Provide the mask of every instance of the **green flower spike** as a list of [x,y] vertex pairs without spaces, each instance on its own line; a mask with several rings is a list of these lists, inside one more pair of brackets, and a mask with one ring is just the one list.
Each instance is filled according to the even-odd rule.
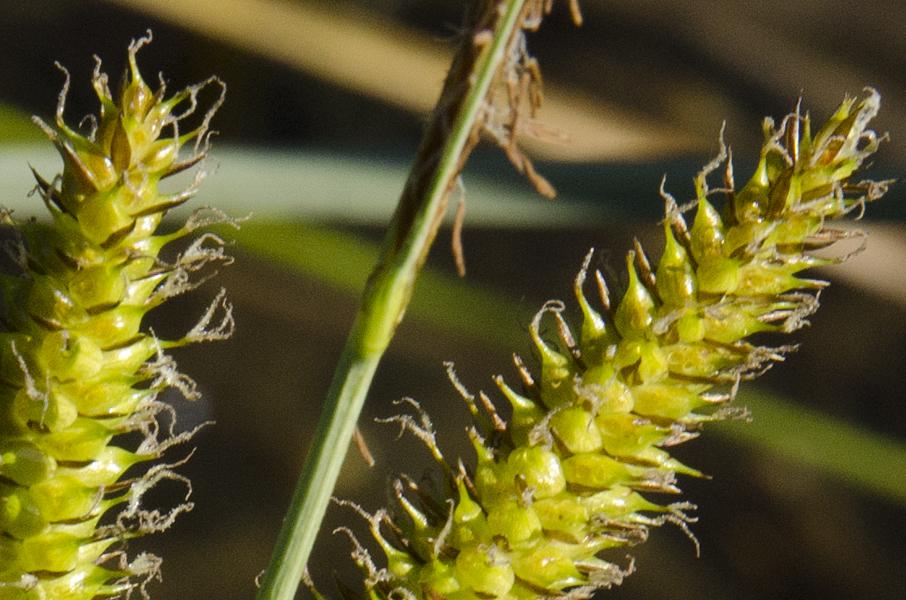
[[[777,129],[769,118],[765,123],[765,141],[755,173],[746,185],[736,191],[726,149],[695,178],[697,200],[682,209],[666,192],[665,249],[654,269],[638,242],[627,257],[627,285],[621,300],[612,307],[603,277],[595,272],[602,309],[595,310],[583,292],[592,254],[588,254],[574,286],[583,321],[577,341],[563,316],[564,304],[549,301],[532,322],[529,332],[542,364],[537,379],[516,359],[523,386],[519,393],[498,377],[494,380],[511,407],[510,422],[503,422],[484,393],[477,400],[449,373],[475,419],[469,433],[478,458],[474,469],[452,468],[444,461],[428,417],[397,416],[392,419],[424,440],[445,470],[445,497],[404,477],[392,489],[401,510],[381,510],[368,517],[371,532],[388,559],[388,567],[379,569],[359,544],[353,556],[364,570],[369,597],[439,600],[587,598],[597,589],[616,585],[632,570],[601,558],[602,551],[644,542],[651,527],[671,522],[685,529],[693,505],[650,500],[651,493],[677,494],[676,474],[702,476],[670,455],[668,448],[697,436],[702,423],[745,413],[728,407],[740,381],[755,377],[790,349],[761,347],[745,340],[754,333],[795,331],[817,307],[817,291],[827,283],[799,277],[802,270],[843,260],[813,256],[808,251],[831,244],[846,234],[824,227],[825,220],[842,216],[883,195],[888,182],[854,182],[849,177],[878,146],[878,137],[866,127],[879,107],[879,94],[869,89],[861,100],[847,99],[824,127],[812,134],[809,117],[791,113]],[[722,211],[712,205],[707,177],[726,161]],[[541,322],[552,317],[557,341],[543,340]],[[682,214],[688,209],[696,211],[690,228]]]
[[[168,298],[197,286],[192,276],[204,263],[229,261],[218,238],[205,233],[168,264],[158,256],[163,247],[202,226],[227,219],[215,211],[197,212],[183,227],[166,235],[154,235],[166,211],[191,199],[204,173],[198,173],[189,189],[172,195],[159,192],[158,182],[198,163],[206,153],[208,124],[223,94],[192,131],[180,132],[179,123],[196,109],[199,90],[220,81],[211,79],[166,98],[163,81],[155,92],[143,81],[136,64],[136,52],[150,40],[150,35],[131,44],[128,68],[117,96],[112,96],[98,60],[92,83],[101,105],[85,136],[67,126],[63,118],[68,76],[57,107],[55,128],[35,119],[57,147],[64,164],[62,173],[49,182],[36,173],[37,189],[51,216],[50,222],[15,222],[8,212],[2,217],[18,237],[7,247],[20,272],[0,277],[2,332],[0,336],[0,599],[91,599],[126,594],[157,573],[159,559],[147,554],[127,559],[121,543],[142,534],[166,529],[178,514],[192,508],[188,502],[167,512],[141,509],[140,498],[156,482],[166,479],[188,482],[171,470],[177,465],[158,464],[142,471],[130,467],[160,458],[165,449],[188,438],[192,432],[176,434],[164,424],[172,418],[172,409],[157,398],[169,386],[191,399],[197,396],[193,380],[179,373],[165,349],[198,341],[226,338],[234,327],[230,309],[222,290],[200,322],[182,339],[167,342],[140,328],[145,314]],[[180,160],[180,149],[190,141],[195,145],[191,158]]]

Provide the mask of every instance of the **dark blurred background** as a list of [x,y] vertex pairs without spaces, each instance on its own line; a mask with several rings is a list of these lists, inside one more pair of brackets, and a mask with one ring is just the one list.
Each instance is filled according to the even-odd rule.
[[[196,454],[183,471],[193,478],[196,508],[167,533],[133,544],[164,556],[164,582],[151,587],[153,597],[186,600],[252,598],[255,576],[267,561],[372,256],[401,186],[463,21],[467,3],[436,0],[235,0],[1,1],[0,111],[2,202],[26,214],[33,210],[27,162],[51,176],[57,161],[26,115],[52,116],[62,76],[52,64],[57,59],[73,74],[66,116],[74,123],[97,108],[88,80],[97,54],[114,80],[123,67],[128,42],[152,28],[155,41],[139,55],[148,81],[160,70],[173,90],[217,73],[229,86],[227,101],[213,123],[218,131],[208,181],[197,202],[255,216],[237,237],[236,262],[206,287],[153,316],[156,332],[177,334],[189,328],[222,284],[236,304],[237,334],[229,342],[179,351],[180,365],[199,382],[206,398],[192,405],[174,397],[184,428],[208,419],[217,421],[195,437]],[[572,278],[589,246],[600,248],[598,265],[616,269],[634,234],[656,246],[660,178],[679,198],[689,198],[691,178],[717,149],[717,136],[724,119],[739,182],[749,175],[759,145],[762,116],[783,117],[798,101],[820,122],[848,95],[874,85],[884,99],[876,130],[890,133],[871,169],[873,179],[902,177],[906,163],[906,7],[899,2],[854,3],[837,1],[607,2],[585,2],[585,26],[573,28],[563,3],[529,42],[545,73],[547,101],[541,121],[570,141],[526,142],[540,169],[561,192],[554,204],[536,197],[489,144],[478,151],[467,169],[466,281],[454,282],[446,229],[432,253],[419,295],[378,373],[361,426],[379,464],[370,470],[353,450],[336,494],[378,508],[388,476],[403,469],[419,477],[430,465],[425,451],[372,419],[396,412],[392,399],[415,397],[434,415],[449,455],[471,456],[463,434],[466,413],[445,379],[441,361],[452,360],[467,387],[489,389],[495,372],[514,379],[509,356],[514,349],[529,356],[523,333],[535,310],[549,297],[569,298]],[[803,346],[739,399],[753,411],[753,424],[715,424],[677,454],[714,479],[682,482],[687,498],[701,506],[693,529],[701,544],[701,558],[678,529],[665,526],[632,553],[638,572],[602,598],[895,599],[906,597],[906,421],[901,402],[906,379],[906,231],[903,187],[895,187],[862,224],[872,235],[868,251],[826,276],[834,281],[812,326],[796,335]],[[316,582],[332,598],[334,575],[355,587],[347,540],[329,532],[356,519],[349,509],[332,507],[310,567]],[[172,504],[174,490],[160,489],[152,500]],[[625,565],[625,551],[610,556]]]

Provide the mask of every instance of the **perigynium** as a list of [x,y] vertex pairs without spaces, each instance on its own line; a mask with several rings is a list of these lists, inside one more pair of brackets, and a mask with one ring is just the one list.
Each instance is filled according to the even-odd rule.
[[[168,194],[157,189],[161,180],[197,165],[206,155],[208,122],[223,99],[222,94],[189,131],[180,131],[180,123],[197,109],[198,92],[210,84],[224,86],[214,78],[167,97],[163,79],[155,91],[144,82],[136,64],[136,53],[151,36],[130,45],[128,67],[118,92],[112,95],[98,59],[92,82],[101,106],[98,115],[87,120],[84,133],[68,127],[63,117],[69,75],[60,96],[53,127],[36,118],[63,158],[63,173],[49,180],[36,173],[38,193],[50,214],[50,221],[16,221],[9,212],[2,217],[17,237],[6,246],[19,271],[0,277],[2,332],[0,336],[0,599],[87,599],[127,595],[158,571],[159,559],[146,553],[127,558],[122,543],[139,535],[167,528],[179,513],[192,508],[188,501],[168,511],[142,509],[142,495],[164,478],[189,483],[173,471],[173,464],[136,467],[160,458],[167,448],[188,438],[191,432],[174,433],[171,407],[158,399],[163,389],[174,388],[190,399],[198,395],[193,381],[179,372],[165,350],[193,342],[228,337],[233,327],[231,308],[221,291],[199,323],[179,340],[162,340],[141,325],[146,314],[169,298],[199,284],[196,273],[205,263],[228,260],[219,238],[207,232],[168,262],[160,257],[161,249],[204,225],[225,219],[217,211],[197,212],[180,228],[167,234],[156,233],[165,213],[192,198],[204,174],[201,170],[186,190]],[[194,147],[189,157],[180,157],[180,149],[189,144]]]
[[[591,252],[575,281],[575,295],[583,318],[576,334],[566,322],[563,302],[547,302],[530,325],[530,335],[540,360],[540,371],[533,375],[517,357],[521,385],[518,391],[496,376],[495,383],[512,408],[503,420],[486,394],[472,395],[450,374],[475,420],[468,432],[478,458],[473,468],[445,461],[427,415],[392,418],[424,440],[444,471],[441,493],[404,476],[391,487],[397,507],[367,515],[370,530],[386,556],[387,568],[379,568],[358,542],[353,556],[366,573],[366,587],[371,598],[474,600],[482,599],[581,598],[620,582],[633,568],[612,563],[605,551],[644,542],[651,527],[670,522],[686,529],[691,504],[659,501],[655,494],[677,495],[677,474],[697,476],[701,473],[670,456],[669,448],[697,436],[702,424],[744,412],[729,406],[740,382],[757,376],[791,348],[762,346],[748,339],[755,334],[792,332],[802,326],[818,306],[817,293],[827,283],[802,277],[801,271],[843,260],[812,255],[811,251],[851,235],[825,226],[826,220],[844,216],[882,195],[888,182],[855,181],[852,175],[878,146],[878,136],[866,127],[879,108],[879,94],[868,89],[861,99],[847,98],[825,125],[813,133],[808,115],[791,114],[777,127],[767,118],[760,159],[748,183],[737,190],[727,149],[695,177],[696,200],[680,207],[667,192],[663,256],[652,266],[638,242],[626,257],[627,283],[620,301],[612,303],[603,277],[595,271],[597,309],[585,296]],[[724,178],[719,189],[709,188],[708,177],[725,163]],[[545,319],[553,325],[551,340],[542,333]],[[722,208],[711,202],[718,193],[725,197]]]

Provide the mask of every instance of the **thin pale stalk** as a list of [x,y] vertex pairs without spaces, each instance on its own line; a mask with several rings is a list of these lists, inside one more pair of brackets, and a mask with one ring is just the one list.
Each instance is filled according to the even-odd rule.
[[258,600],[289,600],[295,597],[376,368],[408,305],[417,275],[427,255],[445,211],[450,192],[481,132],[485,101],[501,66],[506,63],[512,40],[520,31],[525,0],[507,0],[500,2],[479,2],[475,31],[493,31],[493,36],[485,44],[478,44],[474,34],[465,39],[457,54],[388,231],[382,256],[366,285],[361,305],[349,335],[326,398],[313,443],[298,482],[269,566],[262,579],[257,596]]

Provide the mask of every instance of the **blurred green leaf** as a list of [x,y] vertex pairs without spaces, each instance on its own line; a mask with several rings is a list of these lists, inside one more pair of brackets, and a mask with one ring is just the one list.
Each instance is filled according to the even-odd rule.
[[[351,295],[359,295],[378,257],[378,245],[338,231],[295,223],[255,222],[243,225],[240,231],[227,233],[229,237],[237,240],[245,250],[298,273],[313,277]],[[513,329],[509,320],[500,319],[506,313],[510,301],[503,296],[426,268],[421,275],[406,317],[431,324],[451,333],[490,339],[511,347],[524,342],[522,332]],[[469,320],[462,319],[462,306],[469,306]]]
[[906,462],[906,446],[903,442],[868,430],[799,405],[793,401],[750,386],[739,393],[737,402],[748,407],[755,417],[751,422],[733,422],[709,429],[709,434],[717,433],[737,442],[764,450],[839,478],[854,486],[902,504],[906,504],[906,470],[901,468]]
[[5,104],[0,104],[0,143],[21,142],[31,142],[42,139],[42,135],[38,127],[32,123],[30,116],[23,111],[15,107]]

